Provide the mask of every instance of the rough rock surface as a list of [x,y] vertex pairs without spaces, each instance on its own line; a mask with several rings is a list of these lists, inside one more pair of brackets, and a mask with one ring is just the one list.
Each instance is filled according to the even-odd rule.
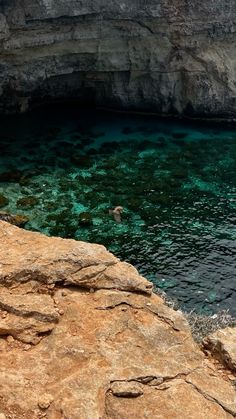
[[0,8],[0,112],[23,111],[33,104],[54,99],[75,98],[82,101],[87,100],[98,105],[127,109],[134,109],[178,114],[235,117],[236,111],[236,66],[235,62],[236,34],[236,2],[232,0],[153,0],[126,0],[122,1],[88,0],[1,0]]
[[26,216],[20,215],[15,215],[11,214],[1,211],[0,212],[0,221],[5,221],[12,224],[17,226],[22,227],[28,222],[28,218]]
[[192,339],[188,325],[181,313],[168,308],[160,297],[151,293],[151,285],[127,264],[121,263],[101,246],[68,240],[46,237],[39,234],[25,231],[4,222],[0,222],[1,258],[0,282],[1,286],[0,299],[0,414],[7,419],[37,419],[41,418],[56,419],[124,419],[128,417],[138,419],[228,419],[236,416],[235,390],[228,380],[205,356]]
[[[80,287],[89,289],[112,288],[116,288],[123,290],[145,292],[151,295],[152,289],[152,284],[138,274],[136,269],[127,263],[121,262],[110,253],[106,251],[105,247],[101,245],[97,245],[71,240],[66,241],[60,238],[55,238],[52,240],[37,233],[33,235],[33,247],[32,244],[32,233],[15,228],[3,228],[9,224],[1,223],[0,234],[1,246],[0,273],[0,283],[5,286],[13,286],[33,279],[43,284],[57,284],[76,285]],[[14,249],[14,257],[15,263],[12,263],[12,249]]]
[[214,356],[226,365],[236,373],[236,328],[227,327],[227,328],[219,330],[205,338],[203,342],[204,347],[209,350]]

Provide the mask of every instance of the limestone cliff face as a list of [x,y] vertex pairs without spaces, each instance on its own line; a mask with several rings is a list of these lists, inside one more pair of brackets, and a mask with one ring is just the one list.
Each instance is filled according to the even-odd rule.
[[52,99],[76,98],[82,101],[86,100],[104,106],[143,110],[165,113],[196,115],[236,117],[236,65],[235,61],[236,39],[236,4],[234,0],[155,0],[112,0],[0,0],[0,111],[23,111],[35,103]]

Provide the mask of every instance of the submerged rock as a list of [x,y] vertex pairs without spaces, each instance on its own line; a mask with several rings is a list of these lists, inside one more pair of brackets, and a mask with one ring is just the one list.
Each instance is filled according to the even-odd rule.
[[187,178],[188,176],[188,172],[184,167],[180,167],[172,171],[172,176],[175,178],[180,179],[182,180]]
[[172,135],[173,138],[176,139],[183,139],[187,137],[187,133],[185,132],[173,132]]
[[79,224],[80,226],[87,227],[93,225],[93,222],[91,214],[88,212],[83,212],[79,214]]
[[72,164],[80,168],[88,168],[92,165],[91,160],[88,155],[78,155],[74,154],[70,159]]
[[201,419],[230,419],[236,416],[235,389],[205,356],[192,339],[188,325],[182,314],[167,307],[159,296],[152,294],[152,285],[138,274],[131,265],[121,262],[102,246],[57,238],[51,238],[17,228],[0,221],[1,260],[0,281],[0,371],[1,375],[0,408],[3,415],[12,418],[12,411],[17,418],[39,418],[45,415],[49,418],[60,418],[125,419],[129,418],[143,419],[145,415],[149,419]]
[[128,135],[134,133],[132,132],[136,132],[134,131],[136,130],[131,127],[125,127],[122,129],[122,133],[125,135]]
[[9,201],[4,195],[0,194],[0,208],[4,207],[8,205]]
[[20,198],[17,202],[17,207],[24,208],[24,209],[28,209],[33,207],[38,204],[38,199],[36,197],[32,196],[26,196],[28,197]]
[[0,212],[0,221],[4,221],[19,227],[23,227],[29,220],[29,218],[23,215],[14,215],[4,212]]
[[22,172],[18,170],[14,170],[12,171],[0,173],[0,182],[19,182],[23,176],[23,172]]

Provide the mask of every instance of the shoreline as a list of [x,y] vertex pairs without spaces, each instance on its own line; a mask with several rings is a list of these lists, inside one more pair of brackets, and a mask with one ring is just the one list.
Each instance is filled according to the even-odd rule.
[[236,111],[234,116],[214,115],[192,115],[172,113],[162,113],[153,111],[133,109],[127,109],[123,108],[102,106],[91,103],[85,101],[84,103],[75,99],[65,99],[61,100],[45,101],[32,104],[30,107],[23,109],[25,111],[0,113],[0,119],[16,116],[17,117],[33,113],[37,110],[43,111],[48,108],[58,107],[62,109],[67,107],[75,109],[88,110],[116,114],[147,117],[148,118],[156,118],[162,120],[176,121],[186,123],[198,123],[206,125],[218,124],[216,125],[227,124],[228,127],[236,128]]

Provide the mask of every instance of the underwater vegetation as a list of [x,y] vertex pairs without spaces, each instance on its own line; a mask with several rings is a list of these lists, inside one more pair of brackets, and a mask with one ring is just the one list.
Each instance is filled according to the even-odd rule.
[[[1,120],[0,141],[0,211],[22,215],[29,219],[24,228],[52,235],[104,244],[111,251],[119,257],[135,265],[143,275],[173,298],[186,310],[194,309],[201,313],[209,313],[228,308],[232,314],[236,315],[236,240],[236,129],[219,126],[208,126],[172,121],[163,121],[148,117],[119,115],[73,109],[57,109],[53,111],[38,111],[25,116],[8,117]],[[111,210],[121,206],[123,210],[118,223]]]

